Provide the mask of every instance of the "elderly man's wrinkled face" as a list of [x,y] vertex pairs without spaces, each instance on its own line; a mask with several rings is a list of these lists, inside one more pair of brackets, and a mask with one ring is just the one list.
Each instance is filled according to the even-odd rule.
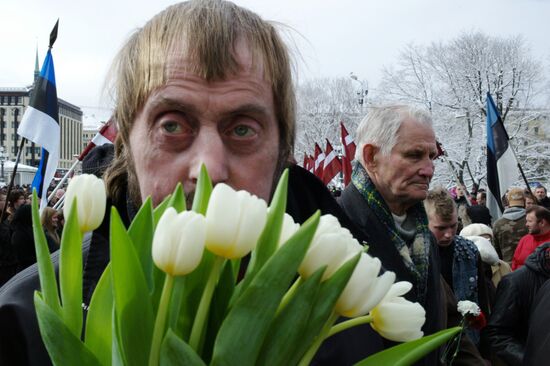
[[414,120],[405,120],[398,131],[397,143],[388,156],[384,156],[378,151],[374,157],[374,164],[368,168],[374,183],[393,213],[403,215],[408,208],[426,198],[430,182],[434,173],[434,165],[433,160],[437,154],[435,133],[431,127]]
[[180,58],[169,62],[169,79],[166,85],[152,92],[138,116],[130,135],[131,150],[142,200],[151,194],[154,206],[172,192],[178,182],[182,182],[186,194],[194,192],[201,164],[205,165],[214,184],[224,182],[236,189],[244,189],[264,199],[269,200],[279,154],[279,130],[275,111],[273,95],[270,82],[264,79],[261,65],[252,64],[252,58],[246,46],[238,43],[236,52],[242,68],[238,74],[229,77],[225,80],[208,82],[196,75],[189,72],[188,61]]

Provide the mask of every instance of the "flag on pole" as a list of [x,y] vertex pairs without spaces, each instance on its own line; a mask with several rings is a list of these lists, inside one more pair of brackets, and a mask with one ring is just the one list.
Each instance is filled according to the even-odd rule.
[[113,120],[113,117],[105,123],[94,137],[88,144],[84,150],[83,150],[78,158],[79,161],[82,161],[85,157],[94,147],[103,145],[108,144],[113,144],[115,140],[117,132],[116,125]]
[[342,171],[342,167],[338,156],[336,152],[333,148],[328,139],[326,139],[326,143],[325,158],[323,166],[323,176],[322,180],[325,185],[328,185],[332,180],[334,178]]
[[55,78],[54,65],[51,50],[56,38],[58,24],[57,22],[50,36],[50,45],[38,78],[36,80],[30,102],[23,116],[17,131],[19,135],[36,144],[42,146],[41,158],[38,169],[32,183],[32,188],[37,190],[38,197],[41,199],[40,208],[42,209],[47,206],[47,190],[55,174],[59,160],[60,138],[60,130],[58,112],[58,103]]
[[348,132],[342,121],[341,124],[341,140],[343,148],[342,151],[342,168],[344,181],[344,185],[347,186],[351,180],[351,176],[352,170],[351,162],[353,161],[355,156],[356,146],[351,136]]
[[315,160],[313,156],[309,155],[307,155],[308,161],[308,165],[307,169],[310,173],[314,174],[315,162]]
[[499,218],[504,210],[501,198],[506,192],[517,180],[520,174],[517,161],[509,143],[509,138],[491,95],[487,92],[487,181],[488,185],[487,198],[487,206],[491,213],[491,216],[495,219]]
[[325,156],[322,150],[317,143],[315,143],[314,158],[314,174],[320,179],[322,179],[323,173],[323,164],[325,157]]

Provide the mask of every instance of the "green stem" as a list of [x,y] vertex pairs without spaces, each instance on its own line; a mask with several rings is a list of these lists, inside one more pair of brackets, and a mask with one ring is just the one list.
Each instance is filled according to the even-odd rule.
[[189,345],[199,354],[199,345],[209,310],[210,305],[214,290],[217,283],[221,268],[224,261],[223,257],[216,256],[200,301],[195,319],[193,325],[189,341]]
[[288,303],[293,296],[297,289],[303,282],[303,280],[301,276],[300,275],[295,281],[291,287],[285,294],[277,310],[278,315],[280,311],[285,308]]
[[335,325],[331,328],[327,338],[335,334],[350,328],[358,325],[372,323],[373,319],[371,315],[364,315],[364,316],[353,318],[349,320],[339,323]]
[[308,366],[315,355],[317,351],[321,345],[327,337],[330,330],[332,326],[337,319],[339,314],[333,313],[329,318],[323,327],[319,335],[300,361],[299,366]]
[[166,274],[163,288],[158,308],[157,316],[155,322],[155,323],[149,360],[149,366],[155,366],[159,364],[160,349],[164,334],[166,319],[173,287],[174,279],[170,274]]

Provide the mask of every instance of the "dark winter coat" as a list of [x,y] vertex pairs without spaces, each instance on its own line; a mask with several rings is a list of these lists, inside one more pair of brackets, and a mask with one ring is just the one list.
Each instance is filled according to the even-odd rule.
[[495,303],[491,317],[485,330],[493,351],[505,362],[511,366],[522,366],[533,303],[539,289],[550,277],[550,264],[543,251],[550,246],[549,242],[538,247],[534,253],[528,257],[523,267],[503,277],[498,286]]
[[[401,256],[393,244],[389,234],[355,186],[351,183],[342,193],[339,202],[345,212],[358,228],[359,234],[356,238],[361,242],[366,242],[369,246],[368,253],[380,259],[385,270],[393,271],[396,275],[396,281],[407,281],[413,283],[413,289],[404,296],[409,300],[414,302],[418,301],[414,284],[416,282],[412,274],[406,267]],[[426,322],[423,327],[424,335],[428,335],[443,329],[445,320],[443,297],[440,282],[440,269],[438,249],[433,235],[430,248],[427,293],[425,303],[420,302],[426,311]],[[421,364],[428,365],[437,365],[438,353],[434,352],[422,360]],[[393,342],[385,341],[387,347],[394,344]]]
[[550,281],[546,281],[539,291],[532,307],[532,309],[527,340],[525,348],[524,366],[547,366],[549,362],[550,348]]

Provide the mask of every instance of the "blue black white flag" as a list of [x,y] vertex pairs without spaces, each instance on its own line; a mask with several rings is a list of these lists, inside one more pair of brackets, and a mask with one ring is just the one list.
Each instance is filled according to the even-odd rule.
[[502,202],[502,197],[507,191],[518,179],[520,173],[515,155],[509,142],[509,138],[497,109],[491,95],[487,92],[487,181],[488,185],[487,198],[487,206],[491,213],[493,219],[499,218],[504,210]]
[[[58,103],[53,59],[51,53],[51,48],[55,39],[50,38],[50,48],[48,51],[38,79],[36,80],[29,105],[26,110],[18,129],[18,134],[27,139],[42,147],[41,160],[32,184],[33,189],[37,190],[38,195],[41,199],[40,208],[44,208],[47,204],[47,190],[55,174],[59,160],[60,138],[60,129],[58,113]],[[57,23],[52,34],[57,34]]]

